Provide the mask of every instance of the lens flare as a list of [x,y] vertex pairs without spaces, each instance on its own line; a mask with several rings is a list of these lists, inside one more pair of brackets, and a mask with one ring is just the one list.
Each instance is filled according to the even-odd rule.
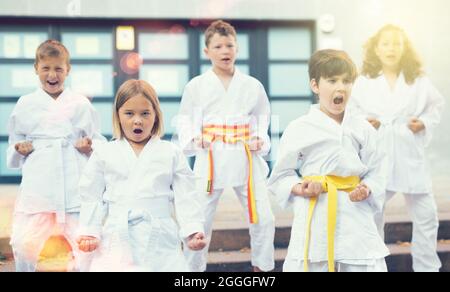
[[120,62],[120,67],[123,72],[129,75],[135,74],[140,71],[139,70],[142,64],[143,64],[143,60],[141,56],[137,53],[133,52],[125,54],[121,59]]

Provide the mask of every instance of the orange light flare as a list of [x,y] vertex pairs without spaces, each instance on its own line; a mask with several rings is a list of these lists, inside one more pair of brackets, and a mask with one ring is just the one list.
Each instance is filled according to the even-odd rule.
[[135,74],[140,71],[139,70],[141,66],[143,63],[143,59],[140,55],[140,54],[133,52],[131,52],[126,54],[121,58],[120,63],[120,67],[123,72],[129,75]]

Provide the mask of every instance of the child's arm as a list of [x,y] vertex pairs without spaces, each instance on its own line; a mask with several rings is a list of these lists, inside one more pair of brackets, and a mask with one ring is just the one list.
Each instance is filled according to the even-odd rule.
[[364,141],[361,141],[361,149],[359,154],[360,158],[364,165],[366,165],[368,169],[361,177],[361,184],[354,191],[350,193],[350,199],[355,202],[367,200],[374,210],[381,212],[384,204],[385,195],[385,191],[387,183],[387,172],[388,163],[386,154],[380,145],[380,140],[375,129],[368,123],[366,122],[364,132]]
[[177,118],[177,132],[180,146],[185,155],[190,156],[194,156],[196,153],[198,148],[205,147],[202,143],[202,111],[200,107],[196,107],[193,100],[195,95],[192,92],[191,86],[189,83],[185,88],[182,98],[179,112]]
[[295,144],[296,136],[295,138],[296,129],[289,126],[284,132],[280,142],[276,162],[268,182],[269,189],[277,198],[278,202],[282,208],[287,208],[290,203],[292,203],[293,199],[297,194],[292,192],[295,186],[302,182],[296,171],[298,164],[299,154]]
[[100,125],[100,121],[98,113],[93,106],[87,99],[81,103],[77,110],[77,114],[74,121],[75,126],[78,130],[82,137],[76,141],[75,147],[79,152],[89,156],[95,148],[97,144],[105,142],[106,140],[101,134]]
[[25,135],[19,134],[16,131],[16,116],[13,111],[8,121],[9,145],[7,149],[6,159],[7,163],[7,167],[13,169],[20,169],[23,165],[25,161],[27,156],[33,151],[33,148],[31,142],[27,142]]
[[89,239],[86,237],[92,237],[100,239],[101,235],[101,231],[105,214],[105,206],[103,200],[103,196],[106,186],[104,168],[105,170],[104,163],[100,158],[98,152],[99,149],[93,152],[84,170],[79,183],[79,190],[81,201],[80,219],[78,232],[80,241]]
[[422,81],[427,83],[425,85],[427,89],[426,95],[427,103],[425,109],[422,114],[421,113],[414,124],[414,117],[409,125],[412,131],[416,130],[416,133],[425,130],[424,132],[426,143],[427,144],[431,141],[432,137],[432,133],[435,127],[440,123],[441,119],[441,115],[445,105],[445,101],[443,97],[435,87],[431,83],[428,78],[427,78]]
[[195,248],[202,249],[206,244],[206,240],[204,237],[204,225],[205,221],[202,206],[198,203],[197,196],[205,195],[196,191],[195,181],[195,177],[189,166],[186,158],[181,151],[174,144],[175,156],[173,170],[173,177],[172,188],[174,192],[174,197],[175,211],[178,224],[180,227],[179,235],[183,239],[189,248],[190,243]]
[[381,127],[381,122],[375,117],[366,112],[361,105],[360,102],[363,92],[361,91],[365,90],[363,85],[361,84],[365,81],[361,81],[364,79],[357,79],[353,87],[352,91],[352,95],[348,103],[346,111],[348,111],[351,115],[360,117],[367,120],[377,131]]
[[266,156],[269,152],[271,147],[270,138],[268,134],[271,113],[270,108],[270,103],[264,88],[260,82],[259,87],[258,100],[256,105],[254,109],[251,113],[254,119],[254,124],[256,128],[256,137],[252,137],[250,144],[250,150],[258,152],[261,156]]

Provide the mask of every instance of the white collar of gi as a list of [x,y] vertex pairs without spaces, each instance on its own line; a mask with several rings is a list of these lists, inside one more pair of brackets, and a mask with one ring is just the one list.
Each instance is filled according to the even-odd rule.
[[70,89],[66,87],[64,88],[63,92],[59,95],[57,99],[55,99],[46,92],[42,87],[38,87],[37,92],[39,95],[47,97],[54,101],[60,100],[61,99],[65,97],[70,91]]
[[[217,74],[213,71],[213,68],[210,68],[206,73],[207,76],[212,79],[216,80],[221,83],[220,79]],[[239,69],[235,66],[235,68],[233,76],[230,84],[233,83],[233,82],[236,78],[237,77],[241,74],[242,74]]]
[[157,136],[154,136],[150,138],[150,139],[144,147],[139,156],[140,157],[136,156],[136,155],[131,145],[127,139],[125,138],[121,138],[123,139],[119,140],[128,150],[129,153],[133,155],[129,156],[138,159],[144,155],[151,146],[152,145],[158,142],[161,139]]
[[[332,121],[338,125],[340,124],[330,117],[325,113],[320,110],[320,104],[312,104],[310,110],[310,114],[317,117],[321,116],[321,118],[326,118]],[[350,112],[346,109],[344,113],[344,116],[341,125],[345,123],[348,118],[349,115],[351,115],[347,112]]]

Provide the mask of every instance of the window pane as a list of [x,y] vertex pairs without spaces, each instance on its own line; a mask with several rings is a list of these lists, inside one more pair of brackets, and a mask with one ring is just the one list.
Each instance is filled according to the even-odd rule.
[[94,102],[93,104],[99,115],[101,124],[101,133],[104,135],[108,136],[112,136],[112,112],[113,104],[111,103],[106,102],[96,103]]
[[33,92],[39,85],[39,80],[35,72],[34,68],[32,64],[27,64],[7,65],[3,64],[5,65],[0,65],[0,97],[16,97]]
[[[248,34],[237,34],[238,52],[237,59],[240,60],[248,60],[249,58],[249,38]],[[208,58],[207,57],[204,52],[205,44],[205,38],[203,33],[200,37],[200,55],[202,59],[206,60]]]
[[268,33],[269,59],[272,60],[304,60],[309,59],[311,52],[311,35],[310,31],[306,29],[292,28],[271,28]]
[[[10,115],[14,109],[15,103],[11,103],[9,102],[7,103],[1,103],[0,106],[0,135],[7,136],[8,134],[7,125]],[[4,153],[1,153],[1,155],[4,155]]]
[[[243,73],[249,75],[249,65],[248,65],[239,64],[235,66]],[[206,72],[212,68],[212,65],[210,64],[206,65],[206,64],[202,65],[201,66],[201,74],[205,73]]]
[[47,33],[43,32],[0,32],[0,58],[29,58],[34,59],[35,57],[37,47],[44,41],[48,38]]
[[273,64],[269,66],[269,79],[270,95],[271,97],[282,96],[286,97],[299,96],[307,96],[311,95],[309,84],[308,68],[307,64]]
[[111,97],[114,95],[113,90],[113,69],[112,65],[72,65],[71,71],[67,80],[67,84],[75,91],[85,95],[92,98],[97,97]]
[[140,73],[140,79],[146,80],[155,88],[160,98],[165,96],[172,97],[181,97],[184,87],[188,81],[188,65],[142,65]]
[[177,102],[161,102],[161,108],[163,113],[164,121],[164,133],[167,134],[174,134],[176,130],[176,116],[178,115],[179,109],[180,104]]
[[72,59],[112,59],[113,55],[112,40],[112,34],[107,32],[101,33],[75,32],[63,32],[62,35],[62,43],[66,46],[70,53]]
[[0,159],[0,176],[19,176],[21,175],[20,171],[16,170],[12,170],[7,168],[6,165],[6,152],[8,145],[8,143],[6,142],[0,142],[0,154],[1,152]]
[[188,59],[188,39],[187,34],[183,33],[143,33],[139,35],[139,52],[143,59],[169,59],[184,60]]
[[271,122],[271,132],[275,134],[282,133],[286,128],[290,122],[305,114],[309,111],[312,102],[305,100],[279,101],[271,100],[271,109],[272,113]]

